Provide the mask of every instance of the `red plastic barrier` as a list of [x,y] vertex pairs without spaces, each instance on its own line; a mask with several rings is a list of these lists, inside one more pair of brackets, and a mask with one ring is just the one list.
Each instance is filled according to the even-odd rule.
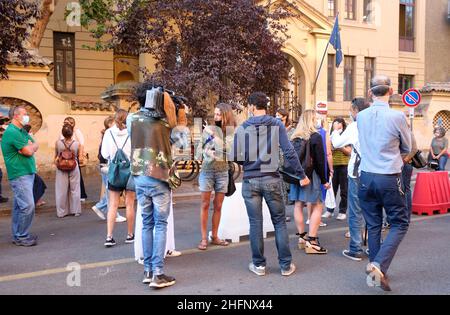
[[425,214],[429,215],[438,214],[444,214],[450,211],[450,180],[447,171],[438,171],[436,172],[426,172],[418,173],[413,194],[412,211],[415,214],[421,215]]

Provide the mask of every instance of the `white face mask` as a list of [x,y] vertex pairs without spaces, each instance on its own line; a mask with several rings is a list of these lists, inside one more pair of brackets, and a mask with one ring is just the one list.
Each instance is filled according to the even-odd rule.
[[248,118],[250,118],[254,116],[254,114],[252,110],[251,110],[249,106],[248,113]]
[[318,129],[320,129],[322,126],[322,121],[319,117],[316,121],[315,127]]
[[22,122],[21,120],[22,125],[24,125],[24,126],[28,124],[30,120],[30,117],[28,115],[24,115],[22,118]]

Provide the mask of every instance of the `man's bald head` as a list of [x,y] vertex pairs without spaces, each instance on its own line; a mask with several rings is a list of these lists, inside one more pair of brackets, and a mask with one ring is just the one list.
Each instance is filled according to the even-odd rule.
[[391,80],[388,76],[384,75],[378,75],[373,78],[372,77],[371,83],[370,90],[374,96],[379,97],[385,96],[389,94],[391,90]]

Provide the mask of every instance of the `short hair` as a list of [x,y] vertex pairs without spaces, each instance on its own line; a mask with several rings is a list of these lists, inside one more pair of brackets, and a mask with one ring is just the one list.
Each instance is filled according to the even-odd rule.
[[73,135],[73,130],[72,126],[65,124],[67,125],[63,125],[62,129],[62,133],[63,137],[67,139],[72,137]]
[[279,108],[277,111],[277,113],[281,114],[284,117],[286,117],[286,120],[285,127],[287,127],[291,125],[291,120],[289,116],[289,111],[287,109],[283,108]]
[[370,89],[374,95],[378,97],[387,95],[391,86],[391,80],[388,76],[382,75],[378,75],[371,79]]
[[356,98],[354,98],[351,103],[353,109],[358,111],[359,112],[360,112],[370,107],[370,103],[367,100],[367,99],[360,97]]
[[19,110],[22,109],[26,110],[27,109],[23,106],[19,105],[20,106],[15,106],[11,108],[9,112],[9,117],[11,121],[14,117],[15,116],[19,114]]
[[76,124],[76,122],[74,118],[69,116],[70,117],[66,117],[64,120],[64,122],[67,121],[72,125],[75,126]]
[[248,104],[251,105],[255,105],[258,110],[267,110],[267,109],[269,105],[269,99],[265,93],[261,92],[253,92],[248,98]]

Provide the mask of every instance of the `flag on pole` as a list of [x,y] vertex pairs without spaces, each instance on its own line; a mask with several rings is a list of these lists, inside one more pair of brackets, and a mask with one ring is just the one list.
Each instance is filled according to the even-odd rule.
[[338,68],[340,65],[343,59],[343,55],[342,51],[340,33],[338,20],[338,16],[337,14],[336,18],[332,33],[330,39],[329,43],[333,46],[336,51],[336,67]]

